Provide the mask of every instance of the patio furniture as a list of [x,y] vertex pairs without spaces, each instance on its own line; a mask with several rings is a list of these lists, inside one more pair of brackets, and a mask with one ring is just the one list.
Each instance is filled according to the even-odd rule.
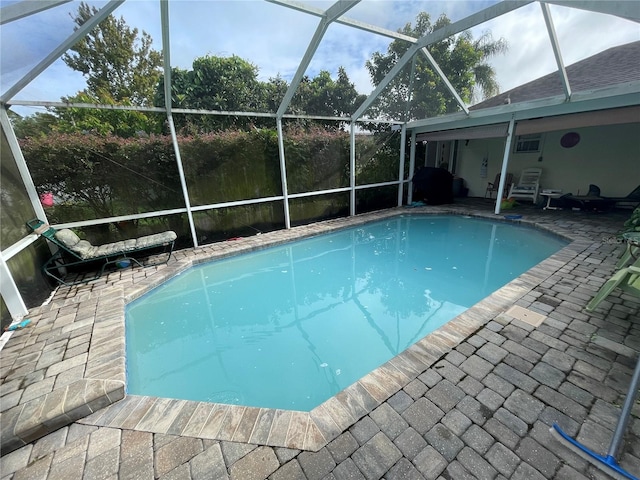
[[640,259],[640,232],[626,232],[621,235],[626,245],[625,251],[621,256],[616,265],[617,269],[625,267],[630,260],[637,261]]
[[[27,222],[27,226],[35,232],[56,245],[58,249],[42,267],[44,273],[58,282],[65,285],[73,285],[99,279],[108,265],[129,265],[133,262],[142,267],[147,267],[166,264],[171,256],[177,236],[174,231],[167,231],[160,233],[98,246],[94,246],[86,240],[82,240],[70,229],[57,230],[37,218]],[[85,278],[71,282],[65,281],[66,268],[91,264],[102,261],[101,267],[95,277]],[[165,259],[144,264],[132,255],[161,248],[166,255]]]
[[609,210],[614,204],[614,202],[600,195],[600,188],[596,185],[590,183],[587,195],[574,195],[570,193],[562,196],[559,200],[558,203],[561,207],[574,209],[578,209],[586,211],[594,211],[599,212]]
[[559,206],[551,206],[551,199],[558,199],[563,196],[562,191],[552,190],[543,190],[540,195],[547,198],[546,204],[543,208],[543,210],[560,210],[563,208]]
[[[487,188],[485,192],[485,198],[487,198],[487,194],[491,199],[494,192],[498,192],[501,177],[501,173],[497,173],[495,178],[493,182],[488,182]],[[513,173],[507,173],[504,188],[504,192],[507,192],[511,186],[513,182]]]
[[615,206],[621,206],[617,204],[625,204],[625,206],[629,206],[633,208],[640,205],[640,184],[634,190],[625,197],[602,197],[614,203]]
[[530,199],[534,204],[537,202],[538,194],[540,187],[540,179],[542,172],[542,168],[529,168],[523,170],[517,184],[513,184],[509,192],[508,198],[523,199]]
[[599,304],[604,300],[617,288],[618,288],[629,294],[640,298],[640,260],[636,260],[632,265],[620,269],[614,273],[611,277],[601,288],[585,308],[590,312],[596,309]]

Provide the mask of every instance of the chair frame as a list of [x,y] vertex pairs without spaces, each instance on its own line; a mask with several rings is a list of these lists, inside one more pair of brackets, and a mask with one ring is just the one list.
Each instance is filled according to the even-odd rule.
[[640,259],[633,264],[618,270],[609,278],[587,305],[585,309],[589,312],[593,312],[603,300],[605,300],[616,288],[621,290],[626,293],[636,297],[640,297],[640,289],[637,285],[640,275]]
[[625,204],[625,206],[629,206],[634,208],[640,205],[640,184],[634,190],[625,197],[602,197],[612,202],[614,206],[618,206],[618,204]]
[[517,199],[521,198],[526,199],[530,199],[535,204],[537,201],[540,188],[540,178],[542,174],[542,168],[527,168],[522,171],[517,184],[516,183],[512,184],[508,197]]
[[[492,199],[493,192],[497,193],[499,189],[499,185],[501,177],[501,171],[496,176],[493,182],[488,182],[484,198],[486,199],[488,194],[488,198]],[[513,173],[506,173],[506,179],[503,192],[503,196],[507,192],[508,192],[512,184],[513,180]]]
[[[91,282],[100,278],[103,274],[107,266],[115,264],[122,261],[129,260],[141,267],[149,267],[166,264],[170,260],[175,244],[175,233],[170,231],[173,235],[173,240],[150,244],[143,247],[123,249],[104,255],[92,256],[84,258],[72,250],[55,236],[57,230],[37,218],[31,220],[26,223],[31,230],[56,246],[57,250],[41,268],[44,274],[54,279],[59,283],[68,286]],[[104,261],[99,271],[94,277],[81,279],[70,282],[65,281],[66,274],[65,269],[69,267],[99,262]],[[132,256],[134,254],[158,248],[164,248],[160,255],[167,254],[165,259],[152,262],[142,262]]]
[[623,252],[616,265],[616,270],[627,266],[632,259],[636,263],[640,258],[640,232],[626,232],[621,235],[626,245],[625,252]]

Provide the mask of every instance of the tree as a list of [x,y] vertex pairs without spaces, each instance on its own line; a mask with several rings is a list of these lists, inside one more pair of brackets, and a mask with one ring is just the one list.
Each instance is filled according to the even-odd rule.
[[310,115],[333,116],[350,116],[366,97],[358,93],[343,67],[338,68],[338,78],[335,82],[328,71],[320,71],[312,80],[305,76],[301,82],[293,99],[290,109],[296,113],[305,113]]
[[[57,108],[50,109],[56,114],[58,121],[53,125],[53,130],[61,133],[86,132],[102,135],[113,135],[125,138],[162,132],[163,116],[131,110],[79,108],[75,107]],[[85,90],[71,97],[62,97],[63,101],[71,103],[80,103],[110,105],[115,106],[117,102],[105,94],[98,98],[91,96]],[[130,105],[129,100],[123,100],[120,105]]]
[[[62,102],[123,106],[147,106],[152,105],[157,83],[161,77],[162,55],[151,48],[152,38],[144,31],[139,35],[138,29],[128,27],[123,18],[117,19],[110,15],[71,48],[62,58],[69,67],[82,73],[87,78],[87,88],[69,97],[62,97]],[[22,118],[11,118],[17,138],[24,138],[59,133],[88,132],[125,137],[162,132],[162,120],[158,115],[128,110],[115,109],[65,108],[47,108],[48,113],[40,113]],[[76,15],[72,17],[78,28],[99,11],[82,2]]]
[[[194,59],[191,70],[173,69],[171,81],[172,107],[177,108],[227,111],[258,112],[276,112],[289,86],[279,75],[265,83],[258,80],[258,67],[235,55],[230,57],[207,56]],[[299,86],[288,109],[288,113],[330,116],[346,116],[351,114],[364,99],[364,95],[359,95],[344,69],[340,67],[337,80],[333,80],[329,72],[321,71],[315,78],[304,77]],[[232,128],[244,128],[250,125],[272,127],[274,123],[273,119],[246,116],[174,115],[177,128],[184,132],[194,133]],[[164,78],[158,85],[155,102],[157,106],[164,106]],[[312,124],[320,124],[329,128],[337,128],[337,122],[303,121],[296,124],[304,126]]]
[[[489,57],[506,51],[507,45],[503,39],[494,41],[489,31],[475,41],[469,31],[455,36],[449,37],[428,47],[429,51],[460,96],[467,103],[471,102],[478,88],[484,97],[494,95],[499,92],[494,69],[486,62]],[[455,100],[423,55],[419,53],[415,56],[415,75],[410,81],[411,63],[408,63],[401,73],[393,79],[371,108],[373,115],[396,119],[411,119],[431,117],[455,111],[459,108]],[[391,69],[410,47],[408,42],[396,40],[389,45],[386,54],[375,52],[366,64],[373,84],[377,86]],[[422,37],[450,24],[450,20],[443,14],[432,25],[429,13],[421,12],[417,17],[414,28],[410,22],[399,32],[417,38]],[[407,100],[410,88],[412,101],[407,112]]]
[[[128,27],[123,18],[118,19],[110,15],[70,49],[72,53],[63,54],[62,60],[71,68],[82,73],[87,79],[87,94],[99,99],[107,98],[119,103],[127,101],[134,105],[147,106],[152,104],[156,86],[161,75],[162,54],[151,48],[152,42],[150,35],[143,31],[140,35],[138,29]],[[99,11],[96,7],[91,7],[82,1],[73,20],[80,27]]]
[[13,127],[14,132],[17,138],[38,137],[42,137],[48,135],[55,130],[55,125],[58,120],[56,116],[50,113],[45,113],[37,112],[32,115],[22,117],[11,110],[8,110],[9,117]]
[[[48,112],[44,113],[38,112],[29,116],[22,117],[9,110],[10,119],[17,138],[39,137],[61,133],[90,133],[102,135],[113,135],[125,138],[137,136],[161,133],[165,117],[161,114],[146,113],[132,110],[108,109],[69,107],[47,107]],[[72,103],[98,104],[115,106],[116,102],[112,99],[104,96],[100,98],[93,97],[84,90],[70,97],[62,97],[62,101]],[[120,104],[130,105],[129,101]]]
[[[248,111],[261,112],[265,110],[266,91],[264,85],[257,80],[258,70],[256,66],[237,56],[227,57],[208,56],[196,58],[193,62],[191,70],[173,69],[171,81],[172,85],[172,107],[179,108],[230,111]],[[242,127],[252,123],[252,118],[244,117],[214,116],[210,115],[197,117],[192,115],[187,118],[175,116],[177,127],[183,129],[188,126],[190,130],[203,131],[222,130],[233,127]],[[158,84],[155,103],[159,106],[164,106],[164,78]]]
[[264,86],[265,90],[266,111],[276,113],[285,95],[288,88],[288,82],[278,75],[276,77],[272,77]]
[[[128,27],[123,18],[117,19],[113,16],[109,15],[62,56],[63,61],[71,68],[82,73],[87,80],[87,88],[70,97],[63,97],[62,101],[72,103],[83,103],[119,106],[152,106],[156,86],[161,76],[162,55],[151,48],[152,38],[145,32],[139,33],[138,29]],[[64,133],[79,132],[91,132],[103,135],[111,134],[124,137],[130,137],[143,132],[147,134],[161,132],[161,123],[156,115],[117,109],[53,108],[48,110],[58,119],[56,123],[52,124],[50,130]],[[77,26],[76,30],[96,14],[99,10],[83,2],[79,5],[77,14],[72,17]]]

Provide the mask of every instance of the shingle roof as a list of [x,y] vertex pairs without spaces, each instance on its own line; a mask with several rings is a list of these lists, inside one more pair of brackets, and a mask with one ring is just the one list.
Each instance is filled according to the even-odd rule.
[[[585,91],[619,84],[632,81],[640,81],[640,40],[631,43],[611,48],[566,67],[567,75],[572,92]],[[547,75],[510,90],[470,107],[470,109],[475,110],[502,105],[508,103],[513,103],[529,101],[564,94],[560,74],[556,71]]]

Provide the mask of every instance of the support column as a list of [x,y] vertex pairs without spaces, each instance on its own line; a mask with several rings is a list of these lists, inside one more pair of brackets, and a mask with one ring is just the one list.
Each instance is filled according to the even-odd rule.
[[[40,218],[43,222],[48,222],[44,209],[41,203],[30,173],[7,114],[6,107],[3,105],[0,109],[0,124],[8,143],[10,152],[5,154],[12,156],[16,164],[23,185],[27,193],[31,205],[36,217]],[[3,257],[0,251],[0,293],[12,318],[18,318],[26,315],[28,311],[21,294]]]
[[166,113],[178,169],[179,176],[189,223],[194,248],[198,246],[197,234],[193,218],[187,186],[176,132],[172,114],[171,76],[170,53],[169,18],[168,1],[160,1],[162,34],[163,56],[164,82],[164,96]]
[[356,211],[356,193],[355,189],[356,181],[356,160],[355,156],[356,152],[355,137],[355,123],[353,120],[350,125],[350,215],[355,217]]
[[499,215],[501,208],[501,199],[502,201],[508,166],[508,162],[509,154],[511,150],[512,140],[515,124],[513,115],[509,124],[506,140],[505,138],[505,149],[503,157],[501,174],[499,186],[497,194],[497,198],[494,213]]
[[14,319],[24,316],[29,312],[17,287],[9,269],[6,263],[0,253],[0,293],[6,305],[9,312]]
[[416,143],[416,135],[415,130],[412,130],[411,135],[410,157],[409,170],[408,195],[407,203],[410,205],[413,201],[412,195],[413,191],[413,185],[412,180],[415,170],[415,165]]
[[[170,129],[172,141],[176,158],[177,166],[184,199],[194,247],[198,247],[199,244],[197,238],[197,234],[191,208],[189,195],[180,152],[179,146],[172,115],[169,113],[167,117]],[[171,101],[170,96],[168,101]]]
[[402,206],[403,199],[404,185],[403,181],[404,179],[404,162],[406,147],[406,123],[402,124],[401,133],[400,156],[399,163],[400,161],[399,170],[399,174],[398,197],[398,206]]
[[278,117],[276,120],[277,124],[278,141],[278,145],[280,164],[281,178],[283,199],[285,222],[285,228],[290,230],[291,226],[290,217],[289,202],[287,182],[286,165],[284,147],[283,139],[282,118]]

